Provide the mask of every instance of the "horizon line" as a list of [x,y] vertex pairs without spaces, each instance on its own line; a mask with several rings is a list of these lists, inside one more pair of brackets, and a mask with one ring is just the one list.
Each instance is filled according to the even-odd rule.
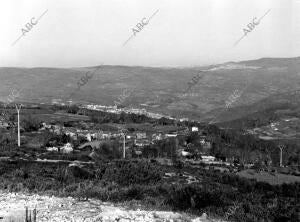
[[163,66],[147,65],[117,65],[109,64],[93,65],[88,66],[68,67],[61,67],[51,66],[53,67],[45,66],[1,66],[0,68],[24,68],[28,69],[39,68],[43,68],[62,69],[72,69],[89,68],[93,68],[101,66],[106,66],[125,67],[133,67],[152,68],[191,68],[206,67],[220,65],[231,63],[239,63],[253,61],[265,59],[293,59],[300,58],[300,54],[299,56],[289,57],[262,57],[254,59],[246,60],[231,60],[226,62],[220,63],[215,63],[199,65],[186,65],[178,66],[174,65],[174,66],[167,65]]

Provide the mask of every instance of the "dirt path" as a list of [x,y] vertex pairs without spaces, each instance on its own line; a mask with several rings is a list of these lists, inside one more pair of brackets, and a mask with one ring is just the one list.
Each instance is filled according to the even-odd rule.
[[37,209],[37,222],[92,222],[101,221],[105,222],[116,221],[136,221],[145,222],[150,221],[161,222],[165,221],[174,222],[180,221],[199,222],[217,222],[217,220],[208,220],[204,217],[200,218],[192,217],[188,215],[178,213],[163,211],[128,210],[124,207],[116,206],[110,203],[102,202],[98,200],[80,201],[70,198],[63,198],[35,195],[16,193],[11,193],[0,191],[0,222],[9,222],[10,219],[16,222],[20,221],[24,221],[25,209],[26,205],[30,210]]

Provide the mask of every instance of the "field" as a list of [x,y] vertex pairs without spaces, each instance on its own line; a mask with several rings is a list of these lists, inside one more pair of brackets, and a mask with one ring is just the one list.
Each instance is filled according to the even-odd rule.
[[289,175],[278,173],[268,172],[264,172],[258,173],[253,170],[248,169],[248,170],[241,171],[236,174],[239,175],[239,176],[250,179],[255,179],[260,182],[265,182],[274,185],[279,185],[277,184],[300,182],[300,177],[298,176]]
[[275,139],[279,138],[286,139],[299,139],[300,137],[300,129],[299,127],[300,123],[300,119],[296,117],[290,118],[284,117],[286,118],[281,118],[276,121],[275,121],[270,124],[263,126],[252,129],[254,130],[249,130],[252,134],[257,135],[261,138],[264,139],[264,138]]
[[[64,112],[58,111],[59,112],[54,112],[53,110],[43,107],[44,108],[36,109],[29,109],[25,108],[21,109],[20,115],[20,119],[26,118],[29,115],[35,119],[39,121],[47,122],[47,123],[55,121],[59,122],[78,121],[86,121],[90,119],[89,117],[82,115],[72,114]],[[16,116],[16,110],[14,109],[0,109],[1,112],[4,112],[10,114],[15,114]]]
[[71,114],[67,113],[55,112],[57,113],[45,114],[39,114],[33,115],[34,117],[35,118],[41,121],[47,122],[56,121],[60,122],[77,121],[85,121],[89,120],[89,117],[81,115]]

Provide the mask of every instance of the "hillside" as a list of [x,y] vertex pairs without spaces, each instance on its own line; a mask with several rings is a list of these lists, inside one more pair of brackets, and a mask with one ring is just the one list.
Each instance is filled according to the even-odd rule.
[[[257,102],[272,95],[295,90],[299,88],[300,78],[300,57],[295,58],[265,58],[257,60],[238,62],[231,62],[207,67],[173,68],[134,67],[118,66],[104,66],[96,72],[92,78],[78,90],[77,83],[88,72],[90,77],[95,67],[75,68],[0,68],[0,100],[5,101],[12,91],[22,89],[20,98],[15,99],[24,102],[49,103],[54,101],[63,102],[70,100],[76,103],[97,103],[107,105],[112,105],[123,94],[125,89],[133,89],[132,93],[124,100],[123,104],[136,107],[143,107],[155,111],[173,115],[186,116],[196,119],[205,120],[211,119],[223,110],[226,102],[235,90],[239,90],[243,94],[230,106],[235,118],[255,112],[256,108],[248,109],[249,105]],[[184,97],[178,96],[188,87],[187,83],[194,77],[198,75],[201,69],[203,76]],[[234,108],[246,106],[247,108]],[[224,118],[222,113],[219,118]]]
[[292,140],[299,144],[300,138],[300,91],[298,90],[278,94],[268,97],[250,105],[236,107],[223,113],[221,120],[216,124],[224,128],[232,128],[244,130],[265,140],[275,140],[279,139]]
[[231,122],[232,125],[234,122],[238,122],[245,117],[245,119],[254,118],[267,118],[273,116],[277,118],[281,116],[287,116],[294,117],[299,116],[300,106],[300,90],[294,90],[269,96],[256,102],[249,105],[239,106],[233,107],[230,109],[225,110],[222,114],[222,118],[218,118],[219,122],[225,123],[226,122]]

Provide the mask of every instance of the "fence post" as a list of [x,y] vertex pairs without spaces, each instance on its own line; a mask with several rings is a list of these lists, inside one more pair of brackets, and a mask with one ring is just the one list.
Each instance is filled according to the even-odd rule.
[[36,222],[36,211],[37,213],[36,209],[36,207],[33,211],[33,222]]
[[25,210],[25,222],[28,222],[28,207],[26,205]]

